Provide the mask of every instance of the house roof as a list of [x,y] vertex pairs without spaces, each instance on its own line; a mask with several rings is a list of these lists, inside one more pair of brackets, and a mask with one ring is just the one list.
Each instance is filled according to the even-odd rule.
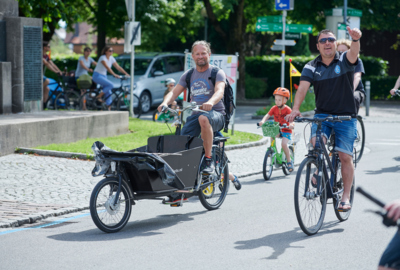
[[[86,24],[88,23],[82,22],[84,23],[76,23],[73,28],[74,28],[74,32],[70,32],[66,34],[66,36],[64,40],[64,43],[77,45],[82,45],[90,43],[93,45],[97,44],[97,34],[92,25]],[[107,39],[107,44],[124,44],[124,39],[110,38],[112,39]]]

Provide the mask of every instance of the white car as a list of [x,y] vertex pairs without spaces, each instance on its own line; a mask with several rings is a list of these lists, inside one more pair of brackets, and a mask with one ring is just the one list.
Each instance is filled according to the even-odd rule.
[[[143,113],[148,112],[152,107],[157,106],[163,101],[164,93],[167,88],[164,81],[168,78],[173,78],[177,83],[184,71],[184,63],[185,55],[182,53],[136,53],[134,61],[134,92],[140,99]],[[116,56],[117,63],[130,75],[131,58],[130,54]],[[120,86],[120,80],[108,74],[108,79],[114,83],[114,87],[116,88]],[[130,80],[128,79],[123,84],[130,88]],[[137,102],[134,101],[134,106],[137,107]]]

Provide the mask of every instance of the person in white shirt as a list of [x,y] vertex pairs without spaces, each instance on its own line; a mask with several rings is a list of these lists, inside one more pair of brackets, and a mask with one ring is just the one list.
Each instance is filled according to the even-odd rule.
[[105,94],[105,100],[107,107],[108,105],[108,110],[111,110],[112,97],[111,96],[111,91],[113,87],[113,83],[107,79],[107,71],[111,74],[116,78],[121,78],[110,68],[113,66],[119,71],[129,77],[129,75],[123,68],[119,66],[114,57],[112,56],[113,50],[110,46],[105,46],[102,51],[102,55],[100,57],[97,65],[94,71],[92,79],[98,84],[100,84],[103,88],[103,92],[98,96],[100,102],[102,97]]
[[94,64],[96,67],[97,63],[92,57],[91,59],[90,55],[92,50],[88,47],[85,47],[84,50],[84,55],[79,57],[78,62],[77,68],[75,74],[76,79],[78,79],[81,75],[86,74],[88,74],[88,72],[93,72],[93,69],[91,69],[91,65]]

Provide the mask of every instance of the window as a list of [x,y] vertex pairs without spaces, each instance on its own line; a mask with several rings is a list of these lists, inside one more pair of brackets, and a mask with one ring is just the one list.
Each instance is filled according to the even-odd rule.
[[164,58],[166,63],[166,74],[172,73],[179,72],[184,70],[183,63],[183,57],[181,56],[169,56]]
[[162,59],[158,59],[153,65],[151,71],[149,75],[150,76],[154,77],[154,72],[157,71],[161,71],[165,74],[166,74],[165,65],[163,59],[161,58]]

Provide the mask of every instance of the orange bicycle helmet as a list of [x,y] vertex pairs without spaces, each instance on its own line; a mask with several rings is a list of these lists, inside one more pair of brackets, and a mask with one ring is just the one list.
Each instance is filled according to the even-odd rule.
[[278,87],[273,93],[274,97],[276,95],[280,95],[285,97],[289,99],[290,97],[290,93],[288,89],[282,87]]

